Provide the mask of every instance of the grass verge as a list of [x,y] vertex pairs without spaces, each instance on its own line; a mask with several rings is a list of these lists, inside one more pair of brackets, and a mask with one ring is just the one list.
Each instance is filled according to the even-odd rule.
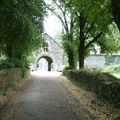
[[8,102],[9,102],[11,98],[15,97],[17,91],[23,88],[30,79],[30,75],[29,72],[26,71],[26,74],[24,70],[24,78],[23,76],[23,72],[22,74],[21,70],[17,69],[10,69],[12,70],[5,71],[1,71],[0,74],[0,89],[1,87],[0,92],[0,112],[4,107]]
[[111,104],[112,104],[116,107],[120,108],[120,79],[119,79],[108,73],[106,73],[98,71],[94,71],[83,69],[79,70],[70,70],[64,71],[64,75],[65,75],[69,78],[76,81],[78,83],[87,90],[96,93],[96,95],[104,100],[105,100]]
[[98,98],[96,94],[92,91],[89,91],[87,90],[76,81],[75,80],[71,80],[64,76],[61,76],[61,79],[63,83],[65,86],[78,101],[79,99],[79,101],[83,107],[91,113],[96,117],[96,120],[120,120],[120,109],[115,108],[112,104],[111,106],[108,102],[101,100],[103,99]]

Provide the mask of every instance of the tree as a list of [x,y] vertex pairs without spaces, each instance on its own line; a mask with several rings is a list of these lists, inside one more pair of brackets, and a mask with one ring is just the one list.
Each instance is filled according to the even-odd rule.
[[35,50],[41,45],[39,44],[44,44],[44,40],[42,38],[42,34],[43,28],[42,24],[44,16],[43,0],[36,0],[32,1],[24,0],[18,1],[20,0],[15,0],[7,1],[1,0],[0,3],[0,44],[0,48],[2,55],[5,55],[7,60],[14,62],[16,66],[23,66],[27,61],[28,56]]
[[[60,0],[56,0],[58,1],[53,0],[53,1],[58,8],[59,8],[62,13],[62,15],[57,13],[59,13],[60,12],[55,12],[56,8],[56,7],[51,8],[51,11],[60,19],[64,26],[66,31],[67,31],[65,24],[68,23],[68,28],[71,28],[71,29],[69,30],[73,32],[70,32],[71,37],[67,37],[67,34],[64,35],[64,39],[63,44],[64,42],[64,48],[67,52],[67,50],[71,51],[67,48],[71,48],[68,46],[72,45],[72,48],[74,52],[77,47],[77,53],[75,53],[72,55],[78,54],[79,68],[84,68],[84,61],[86,56],[89,55],[90,51],[94,49],[97,44],[97,46],[99,45],[101,49],[101,52],[110,52],[117,51],[119,47],[117,44],[116,39],[114,39],[115,35],[114,37],[113,32],[111,32],[114,29],[110,29],[110,25],[114,26],[111,9],[111,5],[109,0],[100,0],[96,1],[92,0],[80,0],[82,1],[74,0],[65,0],[67,1]],[[64,22],[64,18],[70,18]],[[71,23],[69,20],[73,20],[72,21],[72,24]],[[72,38],[72,42],[68,42],[71,41],[70,38]],[[72,25],[72,29],[71,27],[70,26]],[[76,48],[75,47],[74,45],[76,45]],[[111,35],[110,33],[111,33],[113,34]],[[65,14],[64,12],[65,9]],[[109,46],[108,44],[109,42]]]
[[111,0],[112,11],[114,18],[115,21],[118,27],[118,28],[120,32],[120,1],[118,0]]
[[51,11],[61,22],[63,26],[64,29],[62,35],[63,33],[62,40],[63,38],[62,44],[66,54],[67,54],[69,66],[72,68],[76,67],[75,66],[74,54],[73,41],[74,43],[72,28],[73,30],[74,17],[73,19],[72,13],[69,12],[66,7],[64,3],[66,2],[63,2],[63,3],[58,0],[59,1],[53,0],[52,3],[53,4],[46,4],[47,9]]
[[[104,1],[90,1],[92,0],[80,1],[74,0],[70,1],[68,0],[67,2],[69,9],[73,9],[77,18],[76,22],[78,22],[78,27],[76,28],[80,29],[77,31],[79,35],[78,55],[79,57],[79,68],[84,68],[84,60],[86,56],[86,52],[90,51],[91,47],[95,46],[93,45],[95,44],[100,45],[103,50],[103,43],[105,44],[106,42],[101,41],[100,37],[104,36],[105,39],[107,32],[108,34],[109,29],[109,25],[112,24],[112,20],[110,8],[110,4],[107,3],[109,3],[108,0]],[[107,37],[106,40],[107,42]],[[102,14],[102,18],[101,16]]]

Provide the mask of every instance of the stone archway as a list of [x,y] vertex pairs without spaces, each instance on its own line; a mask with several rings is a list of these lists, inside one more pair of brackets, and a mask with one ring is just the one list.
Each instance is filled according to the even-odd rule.
[[[40,59],[42,58],[46,59],[44,60],[48,62],[46,63],[50,63],[48,64],[49,65],[45,64],[45,68],[46,70],[48,67],[49,72],[52,68],[53,71],[62,71],[64,65],[67,64],[67,60],[64,54],[63,55],[63,51],[60,45],[46,33],[43,35],[45,40],[48,44],[48,48],[47,49],[49,50],[42,49],[44,48],[39,48],[39,49],[35,51],[35,62],[33,64],[34,70],[37,70],[37,64]],[[42,65],[44,66],[44,64],[41,64],[40,66],[42,67]],[[54,62],[54,67],[52,63]]]
[[49,56],[42,56],[37,60],[36,65],[37,67],[38,65],[38,63],[40,59],[44,58],[48,63],[48,71],[51,71],[51,69],[53,61]]

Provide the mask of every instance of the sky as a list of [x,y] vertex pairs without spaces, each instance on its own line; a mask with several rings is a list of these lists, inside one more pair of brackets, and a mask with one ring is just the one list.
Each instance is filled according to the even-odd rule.
[[60,20],[53,14],[52,14],[49,12],[47,17],[45,18],[44,25],[45,32],[48,33],[51,37],[55,37],[54,36],[62,31],[62,28]]
[[[44,25],[45,32],[49,34],[50,36],[54,38],[54,37],[62,31],[62,26],[60,20],[53,14],[49,11],[48,14],[49,15],[45,18]],[[50,3],[50,0],[44,0],[47,2],[45,3]]]

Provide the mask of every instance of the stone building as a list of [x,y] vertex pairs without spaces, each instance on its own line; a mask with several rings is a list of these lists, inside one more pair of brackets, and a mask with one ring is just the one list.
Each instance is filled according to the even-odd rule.
[[48,51],[42,50],[40,49],[36,51],[36,59],[34,64],[34,68],[35,70],[38,69],[46,70],[51,71],[61,71],[63,68],[66,63],[67,65],[67,61],[66,59],[63,51],[60,45],[61,44],[59,44],[46,33],[44,34],[44,38],[48,44]]

